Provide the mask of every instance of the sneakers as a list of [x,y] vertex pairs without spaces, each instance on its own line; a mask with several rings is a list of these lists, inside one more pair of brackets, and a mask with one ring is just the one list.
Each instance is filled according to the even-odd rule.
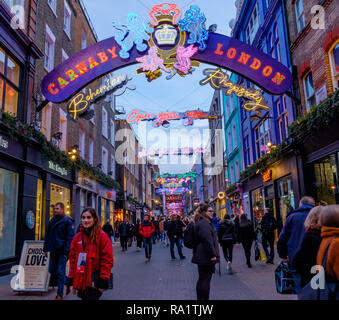
[[232,265],[230,261],[228,262],[227,263],[227,270],[228,274],[233,274]]

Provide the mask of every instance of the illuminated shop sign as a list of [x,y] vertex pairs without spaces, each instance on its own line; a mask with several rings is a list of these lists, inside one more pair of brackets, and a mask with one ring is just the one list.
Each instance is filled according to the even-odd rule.
[[272,170],[269,170],[263,174],[263,182],[267,182],[272,180]]
[[250,88],[246,88],[244,84],[238,85],[229,80],[229,75],[223,72],[219,69],[205,69],[203,72],[206,78],[200,81],[200,85],[205,85],[209,83],[213,89],[225,89],[225,94],[230,95],[235,94],[237,97],[246,99],[243,108],[247,111],[251,112],[255,112],[260,116],[263,110],[269,110],[270,108],[267,104],[263,95],[261,91]]
[[148,157],[146,156],[155,157],[153,156],[161,157],[164,155],[188,155],[199,154],[203,154],[207,152],[207,150],[203,148],[195,148],[197,149],[189,148],[172,148],[170,149],[166,149],[152,150],[142,149],[138,154],[138,158]]
[[96,89],[87,88],[87,92],[78,94],[69,102],[68,107],[68,112],[72,120],[77,120],[80,115],[86,112],[91,104],[95,102],[109,93],[115,91],[114,95],[118,96],[124,93],[127,88],[134,91],[135,87],[127,83],[133,79],[126,74],[122,74],[111,78],[107,78],[105,84]]
[[127,122],[131,124],[139,124],[140,121],[153,121],[153,127],[159,127],[166,121],[172,121],[184,119],[183,124],[187,126],[193,125],[194,120],[199,120],[214,119],[220,116],[206,112],[198,110],[188,111],[181,113],[175,112],[169,113],[171,112],[164,112],[156,114],[144,114],[137,110],[133,110],[127,118]]
[[97,43],[79,52],[65,61],[45,76],[41,84],[41,90],[47,101],[58,103],[64,102],[96,79],[123,67],[139,63],[138,72],[145,74],[149,81],[156,79],[164,72],[167,74],[166,79],[170,79],[177,75],[184,77],[192,73],[201,63],[205,63],[218,66],[234,72],[256,84],[271,94],[283,94],[291,88],[292,76],[288,68],[276,60],[256,48],[238,40],[227,36],[207,31],[205,27],[206,18],[198,6],[192,4],[179,21],[180,11],[175,4],[164,4],[152,7],[149,17],[150,21],[144,21],[138,14],[132,13],[128,14],[126,21],[118,23],[114,20],[113,27],[114,36],[110,38]]
[[64,168],[60,167],[59,165],[54,163],[51,161],[49,161],[48,164],[48,168],[58,173],[62,176],[66,176],[68,175],[68,171]]

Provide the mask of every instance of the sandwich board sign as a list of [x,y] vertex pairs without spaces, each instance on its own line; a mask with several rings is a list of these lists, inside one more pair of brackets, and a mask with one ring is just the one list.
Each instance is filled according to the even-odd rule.
[[25,241],[22,251],[19,265],[12,268],[11,273],[16,273],[16,274],[11,281],[11,286],[14,292],[48,292],[49,285],[50,275],[48,271],[50,258],[49,253],[44,253],[43,250],[44,241]]

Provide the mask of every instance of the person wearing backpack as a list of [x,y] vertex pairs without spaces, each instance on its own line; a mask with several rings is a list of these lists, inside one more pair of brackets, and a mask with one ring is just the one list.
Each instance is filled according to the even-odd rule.
[[[277,228],[277,222],[273,215],[272,211],[266,208],[264,211],[264,216],[262,217],[261,224],[262,239],[262,243],[267,259],[266,263],[269,264],[274,264],[274,236],[275,238],[274,232]],[[268,251],[268,244],[270,248],[270,251]]]
[[196,243],[193,249],[192,263],[197,264],[199,276],[196,286],[197,300],[201,301],[205,301],[209,300],[210,290],[210,284],[212,277],[215,272],[215,264],[220,262],[219,246],[217,234],[215,228],[212,224],[212,220],[214,212],[212,207],[205,203],[201,203],[195,212],[194,221],[194,236]]
[[226,215],[223,221],[220,223],[218,231],[218,236],[219,242],[222,247],[224,256],[227,263],[227,272],[232,275],[232,266],[231,266],[233,254],[233,247],[236,242],[235,228],[234,224],[231,220],[230,216]]

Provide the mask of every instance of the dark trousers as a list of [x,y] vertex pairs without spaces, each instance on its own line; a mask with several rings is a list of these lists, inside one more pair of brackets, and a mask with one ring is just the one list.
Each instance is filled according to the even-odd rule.
[[222,246],[223,252],[226,262],[232,262],[233,254],[233,241],[222,241]]
[[246,263],[249,264],[250,264],[251,253],[251,249],[253,241],[245,241],[247,242],[242,242],[242,245],[245,253],[246,259]]
[[174,245],[176,245],[180,258],[183,258],[183,255],[181,247],[180,240],[179,238],[170,238],[170,248],[171,258],[174,259],[175,257],[174,249]]
[[142,236],[140,235],[138,235],[136,236],[137,240],[137,247],[140,248],[141,248],[143,240]]
[[102,294],[98,289],[94,288],[86,288],[86,290],[84,291],[78,291],[78,297],[82,299],[82,300],[89,301],[94,301],[99,300],[102,295]]
[[148,238],[143,238],[145,250],[145,254],[146,258],[150,258],[152,253],[152,237]]
[[68,258],[64,254],[52,253],[50,255],[49,272],[51,273],[52,277],[56,277],[57,279],[57,287],[58,285],[57,294],[58,296],[63,297],[64,295],[64,289],[66,269],[66,265]]
[[[274,234],[269,235],[265,234],[263,234],[262,237],[262,243],[267,259],[273,262],[274,258]],[[270,251],[268,251],[268,246],[270,247]]]
[[209,266],[204,266],[198,265],[198,268],[199,278],[196,285],[197,300],[201,301],[205,301],[209,300],[210,290],[210,284],[213,274],[215,271],[215,265]]
[[120,236],[120,240],[123,251],[126,251],[127,249],[127,243],[128,237],[126,236]]

